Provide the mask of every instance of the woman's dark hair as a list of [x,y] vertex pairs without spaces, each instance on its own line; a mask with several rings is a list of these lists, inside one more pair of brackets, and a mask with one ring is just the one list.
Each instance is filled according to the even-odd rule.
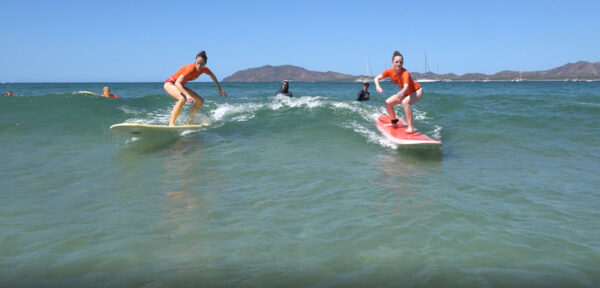
[[197,54],[196,58],[200,57],[204,59],[205,63],[207,63],[207,56],[205,51],[203,49],[201,52]]
[[399,56],[403,58],[403,56],[400,52],[396,50],[393,55],[392,60],[393,62],[393,59],[397,56]]

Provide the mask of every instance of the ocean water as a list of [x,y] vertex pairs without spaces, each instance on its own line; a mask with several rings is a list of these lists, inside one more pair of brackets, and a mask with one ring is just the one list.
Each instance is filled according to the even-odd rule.
[[[415,127],[445,144],[440,149],[405,149],[388,142],[373,125],[377,115],[384,112],[383,100],[397,90],[391,83],[384,83],[385,96],[372,89],[370,102],[355,102],[361,83],[290,83],[294,98],[273,97],[280,83],[221,83],[230,96],[222,99],[212,83],[189,83],[206,101],[195,122],[211,122],[210,127],[172,139],[125,139],[109,133],[109,125],[124,122],[167,124],[174,101],[165,94],[161,83],[108,83],[119,100],[75,93],[81,90],[100,92],[105,83],[0,84],[0,91],[13,90],[19,97],[0,97],[0,285],[4,287],[194,287],[597,287],[600,275],[600,82],[548,82],[424,83],[424,99],[414,107]],[[186,105],[178,121],[182,124],[190,108]]]

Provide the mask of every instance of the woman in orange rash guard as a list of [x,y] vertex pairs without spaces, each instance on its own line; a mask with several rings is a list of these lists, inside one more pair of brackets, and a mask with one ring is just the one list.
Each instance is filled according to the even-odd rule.
[[173,98],[177,100],[177,102],[174,106],[171,115],[169,126],[175,126],[175,122],[187,100],[190,105],[193,105],[186,123],[192,123],[196,112],[200,109],[204,102],[204,99],[195,92],[184,85],[189,81],[196,79],[202,74],[206,74],[210,76],[217,87],[220,93],[223,97],[227,97],[226,91],[222,90],[214,74],[206,67],[207,57],[205,51],[201,51],[196,57],[195,63],[186,65],[181,68],[173,75],[166,80],[164,84],[165,91]]
[[382,79],[391,77],[392,82],[402,88],[399,92],[389,97],[385,102],[387,111],[393,125],[395,125],[398,121],[394,109],[394,105],[402,104],[405,114],[408,126],[406,130],[407,133],[414,133],[415,131],[413,124],[412,112],[410,106],[415,104],[422,99],[423,91],[419,83],[415,82],[411,77],[409,72],[403,68],[403,56],[397,51],[395,51],[392,60],[393,67],[386,70],[374,78],[374,82],[378,92],[383,94],[383,90],[380,86],[379,81]]

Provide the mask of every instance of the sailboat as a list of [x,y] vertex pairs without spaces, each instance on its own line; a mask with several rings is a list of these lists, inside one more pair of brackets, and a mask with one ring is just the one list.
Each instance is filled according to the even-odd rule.
[[366,57],[366,75],[362,75],[357,77],[357,79],[355,79],[355,82],[370,82],[372,79],[371,68],[369,64],[368,57]]
[[[414,80],[419,83],[432,82],[438,82],[441,80],[432,79],[428,79],[426,75],[423,75],[425,78]],[[430,72],[428,66],[427,58],[427,54],[425,51],[425,73],[423,74],[426,74]],[[438,65],[439,67],[439,62]]]
[[519,78],[517,78],[513,79],[513,82],[519,82],[523,81],[523,78],[522,73],[523,75],[522,70],[522,68],[520,68],[520,74]]

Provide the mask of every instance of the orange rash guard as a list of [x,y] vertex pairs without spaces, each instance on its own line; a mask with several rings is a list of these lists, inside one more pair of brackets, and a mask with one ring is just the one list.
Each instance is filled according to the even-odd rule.
[[391,77],[391,81],[402,89],[406,83],[408,84],[408,88],[404,95],[409,95],[422,87],[419,83],[414,81],[410,75],[410,74],[406,69],[402,68],[399,74],[395,74],[394,68],[389,68],[381,74],[383,78],[387,78]]
[[205,66],[203,68],[201,71],[196,70],[195,63],[191,64],[185,65],[178,70],[175,74],[168,78],[165,82],[169,82],[174,83],[182,74],[185,78],[185,79],[181,85],[185,85],[188,81],[197,79],[201,74],[210,74],[212,73],[210,69]]

